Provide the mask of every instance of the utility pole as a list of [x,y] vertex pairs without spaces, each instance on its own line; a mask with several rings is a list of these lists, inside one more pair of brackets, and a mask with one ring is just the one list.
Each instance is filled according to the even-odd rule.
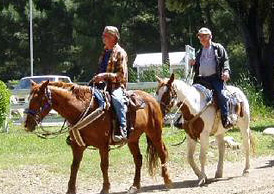
[[32,21],[32,0],[29,0],[30,12],[30,17],[29,15],[30,19],[30,60],[31,76],[33,76],[33,36]]
[[188,16],[189,27],[189,31],[188,35],[189,33],[190,42],[190,46],[193,46],[192,41],[192,36],[193,34],[191,30],[192,30],[191,27],[191,23],[190,16]]

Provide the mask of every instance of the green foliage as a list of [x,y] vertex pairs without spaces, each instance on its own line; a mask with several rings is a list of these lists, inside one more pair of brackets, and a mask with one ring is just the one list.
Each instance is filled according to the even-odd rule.
[[155,66],[151,66],[147,69],[144,71],[140,73],[139,81],[142,82],[153,82],[157,79],[155,77],[156,75],[160,77],[170,77],[169,65],[165,64],[164,63],[161,67]]
[[129,82],[136,82],[137,80],[137,72],[134,68],[130,67],[128,69],[129,78]]
[[235,85],[241,89],[247,97],[249,102],[250,107],[251,115],[253,118],[253,119],[257,119],[269,117],[273,117],[274,112],[273,108],[270,107],[265,105],[264,103],[264,99],[262,89],[256,88],[253,83],[250,77],[251,76],[249,76],[245,74],[240,74],[240,78],[236,81],[235,80]]
[[232,42],[228,44],[227,51],[229,53],[229,57],[231,69],[231,74],[232,80],[235,80],[242,79],[241,73],[238,72],[246,72],[247,69],[246,64],[246,59],[247,61],[245,50],[243,43]]
[[9,110],[9,106],[10,92],[5,84],[5,83],[0,80],[0,128],[3,124],[3,123],[5,120],[7,116]]

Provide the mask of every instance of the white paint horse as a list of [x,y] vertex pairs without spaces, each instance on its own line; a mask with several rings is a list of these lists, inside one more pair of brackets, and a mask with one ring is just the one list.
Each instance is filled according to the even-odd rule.
[[[198,91],[195,87],[188,84],[181,80],[174,80],[174,75],[173,73],[169,79],[162,79],[156,76],[158,81],[157,95],[157,99],[161,106],[162,111],[164,116],[174,105],[181,104],[180,109],[182,116],[182,127],[187,131],[187,159],[194,172],[198,177],[200,186],[206,183],[207,177],[205,171],[206,156],[209,144],[209,136],[214,135],[218,143],[219,155],[219,159],[216,173],[215,174],[215,178],[221,178],[223,175],[223,164],[225,149],[224,135],[227,130],[223,128],[220,116],[220,112],[213,103],[206,108],[207,104],[205,95]],[[250,129],[250,116],[248,100],[240,89],[232,86],[227,86],[227,89],[232,93],[236,93],[242,101],[239,106],[238,109],[239,116],[236,125],[241,131],[245,153],[245,167],[243,171],[243,175],[249,173],[250,165],[250,147],[255,148]],[[198,138],[200,141],[200,147],[201,145],[199,160],[200,158],[201,169],[197,166],[194,160],[194,154]]]

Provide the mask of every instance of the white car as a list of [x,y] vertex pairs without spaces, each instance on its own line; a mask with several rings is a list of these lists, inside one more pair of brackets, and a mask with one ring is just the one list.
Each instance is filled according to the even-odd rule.
[[[14,116],[15,120],[14,123],[21,124],[25,121],[24,114],[23,114],[25,109],[28,108],[29,97],[30,91],[31,83],[30,79],[37,83],[41,83],[43,81],[48,81],[46,80],[53,81],[60,81],[68,83],[72,83],[71,79],[67,76],[53,75],[41,75],[39,76],[23,77],[15,87],[11,92],[12,94],[10,98],[10,118]],[[54,116],[48,120],[51,122],[59,122],[60,120],[58,116],[57,117],[57,112],[53,110],[48,114]],[[20,120],[16,121],[16,118]],[[63,121],[62,119],[61,123],[62,125]]]
[[11,91],[12,93],[11,100],[10,98],[11,104],[26,105],[28,102],[28,97],[30,92],[31,80],[37,83],[41,83],[43,81],[48,81],[46,80],[53,81],[60,81],[68,83],[71,83],[71,79],[67,76],[55,75],[41,75],[39,76],[22,77],[24,78],[20,79],[19,84],[15,86],[15,88]]

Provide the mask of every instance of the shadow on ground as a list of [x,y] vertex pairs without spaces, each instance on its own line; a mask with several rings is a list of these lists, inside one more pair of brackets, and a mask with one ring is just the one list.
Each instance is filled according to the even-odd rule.
[[[168,189],[162,184],[157,185],[143,186],[139,192],[137,193],[146,193],[166,191],[178,189],[189,188],[193,188],[198,187],[197,184],[198,184],[198,180],[187,180],[183,181],[175,182],[173,183],[173,187],[174,188]],[[207,184],[204,185],[204,187],[206,187],[210,184],[217,182],[223,181],[227,181],[232,179],[240,177],[241,176],[237,176],[233,177],[221,178],[215,179],[217,178],[213,178],[206,180],[208,181]],[[114,192],[111,194],[127,194],[127,192],[125,191],[121,192]]]

